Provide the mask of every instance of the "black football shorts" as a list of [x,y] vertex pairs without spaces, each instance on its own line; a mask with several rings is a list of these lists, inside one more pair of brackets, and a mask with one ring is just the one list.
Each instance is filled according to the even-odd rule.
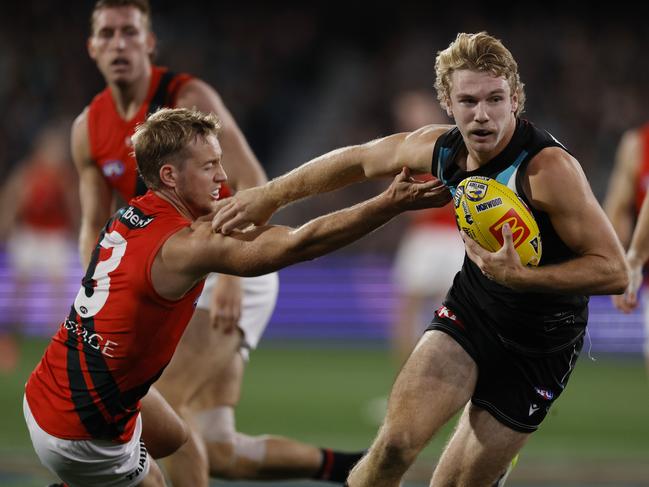
[[583,333],[572,343],[561,350],[548,354],[527,355],[505,346],[496,333],[484,322],[489,318],[473,313],[468,313],[470,319],[443,306],[436,311],[433,319],[427,330],[440,330],[454,338],[474,360],[478,367],[478,377],[476,387],[471,399],[473,404],[490,412],[498,421],[519,432],[530,433],[535,431],[544,419],[553,403],[564,390],[583,345]]

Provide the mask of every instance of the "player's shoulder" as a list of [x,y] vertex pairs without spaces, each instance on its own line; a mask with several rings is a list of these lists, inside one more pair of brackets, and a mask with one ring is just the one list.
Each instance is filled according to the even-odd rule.
[[88,123],[88,116],[89,108],[87,105],[82,112],[74,119],[71,129],[71,143],[73,159],[77,166],[89,164],[90,162],[90,147]]
[[526,173],[530,176],[538,176],[550,178],[560,178],[575,171],[582,172],[581,165],[577,159],[562,147],[558,146],[550,146],[542,149],[531,159]]
[[192,77],[185,80],[176,90],[175,97],[176,101],[175,106],[180,107],[192,108],[201,106],[203,101],[207,98],[218,97],[218,93],[212,85],[201,79],[196,77]]
[[639,127],[635,127],[627,130],[621,135],[619,146],[621,150],[629,151],[630,150],[639,150],[641,146],[643,138],[649,139],[649,123]]
[[455,127],[454,125],[440,124],[431,124],[422,127],[411,132],[406,137],[406,141],[410,142],[425,143],[434,143],[440,137]]
[[564,147],[560,146],[548,146],[541,149],[537,154],[532,157],[532,162],[539,161],[545,162],[549,164],[554,163],[560,163],[565,162],[572,161],[576,162],[577,160],[574,156],[569,153]]
[[82,112],[75,118],[72,124],[71,129],[72,145],[83,142],[88,143],[89,135],[89,106],[86,106]]
[[546,147],[539,152],[530,162],[523,179],[523,186],[534,207],[549,213],[559,207],[566,207],[572,205],[576,207],[581,205],[591,193],[588,181],[582,168],[576,158],[560,147]]
[[72,124],[72,130],[81,130],[85,129],[87,132],[87,126],[89,110],[89,106],[86,106],[75,118]]

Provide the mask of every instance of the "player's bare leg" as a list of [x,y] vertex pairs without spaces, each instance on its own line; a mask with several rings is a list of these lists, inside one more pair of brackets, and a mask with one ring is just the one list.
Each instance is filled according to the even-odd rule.
[[477,367],[473,360],[458,343],[445,333],[438,331],[428,331],[423,336],[398,376],[391,392],[386,418],[369,452],[352,471],[348,479],[350,487],[398,487],[402,477],[420,452],[439,429],[444,424],[460,409],[465,405],[471,396],[477,380]]
[[169,403],[186,422],[189,429],[189,440],[176,452],[164,460],[165,467],[170,480],[175,487],[189,486],[198,487],[206,487],[209,483],[209,463],[204,441],[199,430],[193,422],[190,407],[191,400],[213,376],[215,371],[222,370],[237,352],[241,339],[238,331],[227,333],[212,327],[208,311],[201,309],[196,309],[169,365],[156,385]]
[[164,476],[160,468],[156,462],[151,458],[149,458],[150,464],[149,472],[140,484],[138,484],[138,487],[166,487],[167,485],[165,481]]
[[177,450],[188,440],[188,431],[185,423],[162,396],[155,387],[151,387],[149,391],[144,397],[141,402],[142,428],[142,438],[150,455],[154,458],[164,458]]
[[507,468],[514,457],[523,446],[530,435],[515,431],[499,422],[487,411],[471,404],[467,404],[454,433],[443,453],[431,481],[431,487],[449,487],[456,486],[479,487],[491,487]]
[[201,425],[201,431],[206,442],[211,475],[219,478],[234,479],[272,480],[298,478],[311,478],[317,475],[323,463],[323,454],[321,448],[284,437],[267,435],[253,437],[239,432],[236,428],[234,411],[239,401],[242,378],[245,365],[240,353],[236,353],[229,367],[205,386],[192,404],[196,413],[194,417]]

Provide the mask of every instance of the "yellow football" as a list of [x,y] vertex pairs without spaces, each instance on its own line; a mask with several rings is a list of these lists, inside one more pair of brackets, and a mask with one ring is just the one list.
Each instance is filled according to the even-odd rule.
[[502,228],[505,223],[509,223],[512,233],[514,245],[523,265],[538,266],[542,253],[541,237],[538,226],[533,215],[527,206],[519,196],[505,185],[491,178],[479,176],[471,176],[461,181],[454,194],[454,204],[457,224],[459,229],[464,231],[484,248],[491,251],[496,251],[503,246]]

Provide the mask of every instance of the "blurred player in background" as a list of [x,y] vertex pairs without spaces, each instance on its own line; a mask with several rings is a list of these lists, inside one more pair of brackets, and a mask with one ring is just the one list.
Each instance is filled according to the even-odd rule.
[[[186,430],[166,401],[151,388],[166,367],[192,315],[207,274],[214,271],[252,276],[278,270],[291,264],[316,258],[358,240],[404,211],[448,203],[451,194],[440,182],[413,182],[405,168],[381,194],[359,204],[313,220],[298,228],[269,225],[226,236],[213,232],[210,219],[204,218],[214,210],[225,175],[221,162],[223,153],[217,137],[221,124],[215,115],[184,109],[160,109],[137,128],[133,138],[139,169],[149,191],[116,212],[101,232],[74,303],[27,382],[23,404],[24,414],[34,448],[41,462],[70,487],[161,487],[167,484],[158,465],[152,460],[173,452],[187,440]],[[268,472],[276,477],[286,474],[279,470]]]
[[70,158],[65,130],[57,124],[49,124],[37,135],[31,153],[18,164],[2,188],[0,222],[0,239],[6,241],[9,264],[14,274],[12,308],[16,312],[3,314],[0,326],[0,372],[11,372],[18,363],[18,350],[15,334],[19,331],[9,329],[9,323],[18,328],[25,324],[32,300],[39,298],[33,294],[32,285],[42,283],[46,284],[53,303],[51,313],[57,317],[65,313],[65,304],[69,298],[65,293],[65,276],[72,254],[72,245],[78,214],[78,207],[75,177]]
[[[255,348],[274,308],[278,287],[277,274],[242,279],[225,275],[211,275],[198,302],[196,311],[170,365],[156,386],[173,407],[191,426],[190,441],[167,461],[168,474],[177,487],[208,485],[208,473],[218,477],[260,479],[307,477],[342,480],[360,454],[349,455],[275,436],[250,437],[236,431],[234,410],[239,400],[243,372],[249,349]],[[221,143],[224,153],[223,165],[229,177],[228,184],[236,191],[266,182],[266,176],[235,121],[213,88],[204,82],[187,74],[176,74],[151,62],[157,42],[151,28],[151,11],[147,0],[101,0],[94,6],[88,50],[108,85],[76,119],[72,132],[73,157],[79,173],[82,210],[80,249],[84,266],[88,263],[98,234],[114,207],[114,191],[126,202],[146,189],[138,177],[132,153],[131,136],[136,125],[144,121],[146,115],[161,106],[196,108],[205,113],[217,113],[223,124]],[[145,410],[143,426],[146,434],[147,426]],[[223,188],[221,195],[227,195],[228,188]]]
[[542,421],[566,386],[580,352],[587,323],[588,295],[622,293],[628,282],[622,249],[578,162],[554,137],[520,117],[526,100],[516,61],[509,50],[498,40],[484,32],[475,34],[460,33],[448,48],[438,53],[435,64],[437,97],[457,127],[429,125],[409,133],[394,134],[365,144],[338,149],[319,157],[260,188],[249,189],[222,203],[212,225],[223,233],[251,223],[264,223],[276,209],[300,198],[332,190],[371,177],[394,175],[405,164],[415,173],[432,173],[453,191],[462,180],[471,175],[488,176],[505,183],[525,201],[539,225],[543,241],[541,266],[530,268],[523,266],[513,244],[512,228],[503,224],[503,248],[490,253],[465,235],[466,258],[445,299],[395,381],[389,398],[387,415],[368,454],[353,469],[347,482],[350,487],[395,487],[433,435],[461,409],[459,422],[432,475],[431,486],[485,487],[502,484],[513,459]]
[[[393,271],[398,300],[392,336],[392,349],[398,366],[402,365],[408,357],[428,322],[431,311],[439,307],[455,276],[461,267],[464,256],[464,247],[455,223],[455,215],[451,204],[444,207],[414,212],[408,215],[410,224],[400,242],[395,259]],[[419,91],[407,91],[398,95],[393,101],[392,110],[396,132],[409,132],[426,125],[448,123],[448,118],[430,92]]]
[[[630,130],[624,133],[617,148],[614,168],[610,178],[609,186],[603,206],[617,234],[625,248],[629,247],[627,255],[627,260],[634,273],[630,284],[631,288],[622,296],[612,296],[615,306],[628,313],[639,304],[637,294],[642,283],[642,272],[638,268],[638,263],[643,264],[646,259],[640,262],[636,254],[630,248],[632,233],[641,207],[646,199],[647,189],[649,185],[649,123],[641,127]],[[643,301],[643,315],[645,339],[643,348],[647,370],[649,371],[649,308],[646,304],[649,297],[645,293]],[[637,243],[639,247],[644,241],[640,238]],[[643,233],[640,228],[635,233]]]
[[639,305],[638,292],[642,284],[643,278],[643,268],[649,259],[649,198],[645,197],[640,208],[634,231],[631,236],[626,258],[627,259],[629,283],[623,295],[613,297],[613,302],[617,308],[626,313],[630,312]]

